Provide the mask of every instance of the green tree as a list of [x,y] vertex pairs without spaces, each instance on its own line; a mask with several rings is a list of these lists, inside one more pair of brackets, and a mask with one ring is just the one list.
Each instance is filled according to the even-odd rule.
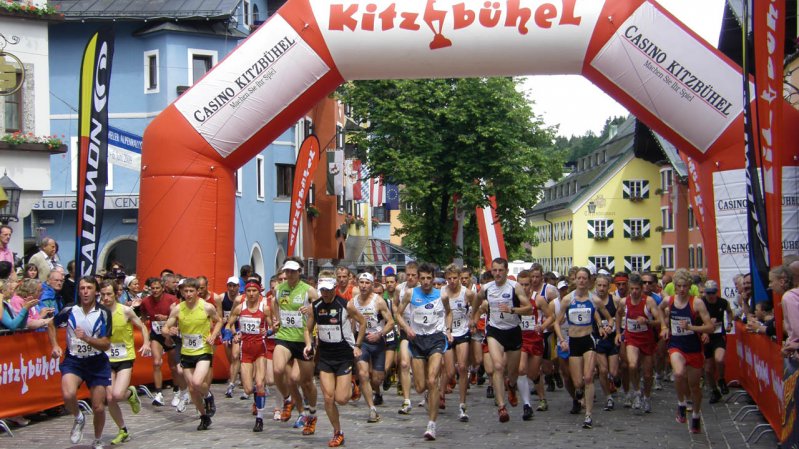
[[583,136],[572,136],[567,138],[562,136],[556,137],[554,145],[557,150],[562,153],[567,164],[574,165],[582,157],[592,152],[603,142],[609,137],[613,127],[619,125],[625,121],[626,117],[620,116],[606,118],[605,124],[601,133],[597,135],[592,131],[587,131]]
[[524,211],[535,203],[544,181],[560,174],[561,161],[552,147],[554,133],[534,115],[528,101],[517,89],[518,81],[512,78],[471,78],[460,79],[365,81],[349,83],[340,89],[341,100],[352,106],[354,120],[363,126],[360,131],[353,132],[348,137],[357,147],[358,156],[366,163],[371,173],[382,174],[389,182],[403,185],[402,201],[413,206],[401,213],[403,244],[413,250],[421,259],[442,264],[448,263],[457,255],[452,242],[455,194],[459,197],[458,206],[466,212],[464,261],[473,266],[482,266],[477,247],[478,241],[474,207],[486,204],[488,196],[495,195],[508,253],[513,254],[522,243],[532,239],[533,231],[524,220]]

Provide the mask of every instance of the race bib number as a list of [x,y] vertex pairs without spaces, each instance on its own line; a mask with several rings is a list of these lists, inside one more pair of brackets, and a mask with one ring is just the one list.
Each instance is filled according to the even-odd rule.
[[723,325],[721,322],[717,322],[715,323],[714,334],[722,334],[723,332],[723,328],[722,330]]
[[645,332],[649,330],[648,325],[639,323],[636,319],[627,318],[626,323],[626,327],[627,331],[637,333]]
[[366,323],[366,329],[368,330],[372,330],[376,329],[378,325],[378,321],[375,315],[374,315],[370,313],[368,314],[364,314],[364,316]]
[[84,341],[83,341],[76,338],[71,340],[70,353],[73,355],[79,357],[85,357],[94,355],[100,352],[99,351]]
[[110,359],[121,359],[127,357],[127,347],[125,343],[111,343],[111,347],[109,349],[106,353]]
[[204,340],[202,334],[186,334],[182,336],[182,345],[185,349],[194,350],[202,349],[204,346]]
[[223,311],[223,317],[226,321],[228,319],[231,313],[231,311],[229,310],[225,311]]
[[589,308],[572,308],[568,310],[569,321],[570,321],[579,325],[590,324],[591,322],[591,314],[592,310]]
[[303,318],[301,312],[297,311],[281,311],[281,323],[283,327],[292,328],[303,328]]
[[253,317],[239,317],[239,325],[241,333],[248,334],[253,334],[253,335],[261,333],[260,324],[261,326],[261,318]]
[[688,330],[686,326],[690,325],[690,320],[686,319],[677,319],[671,318],[671,332],[672,336],[682,336],[695,334],[692,330]]
[[165,321],[151,321],[151,326],[152,330],[155,334],[160,335],[162,334],[162,329],[165,324]]
[[318,327],[318,334],[319,338],[322,342],[329,343],[338,343],[342,341],[342,333],[340,325],[321,325],[321,324],[316,327]]
[[426,325],[432,323],[435,317],[435,309],[428,309],[421,307],[415,309],[413,318],[415,323],[422,325]]
[[522,316],[521,319],[521,327],[523,331],[531,331],[535,330],[535,321],[533,316]]

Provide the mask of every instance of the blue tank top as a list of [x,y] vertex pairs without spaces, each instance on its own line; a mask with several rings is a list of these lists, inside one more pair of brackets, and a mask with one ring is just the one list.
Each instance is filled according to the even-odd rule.
[[590,298],[585,301],[577,301],[572,292],[572,300],[568,307],[567,312],[566,310],[567,319],[570,325],[581,326],[589,326],[593,324],[595,308],[593,302]]
[[677,308],[672,297],[669,304],[670,312],[669,318],[670,326],[670,337],[668,347],[678,349],[686,353],[694,353],[701,352],[702,348],[701,341],[699,335],[693,331],[685,329],[688,324],[695,324],[696,320],[692,312],[692,305],[693,297],[689,299],[689,303],[681,309]]
[[412,290],[412,295],[409,305],[411,321],[410,326],[416,334],[429,335],[444,331],[446,327],[444,306],[441,300],[441,294],[440,290],[433,288],[429,293],[425,293],[421,287],[417,287]]

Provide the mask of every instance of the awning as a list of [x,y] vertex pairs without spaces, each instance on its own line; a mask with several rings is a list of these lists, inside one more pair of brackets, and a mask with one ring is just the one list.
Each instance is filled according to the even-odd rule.
[[409,261],[416,259],[411,251],[400,246],[388,242],[384,240],[373,238],[366,236],[356,236],[348,235],[346,243],[346,253],[347,257],[340,262],[346,265],[354,264],[358,267],[373,266],[379,266],[385,264],[392,264],[402,267]]

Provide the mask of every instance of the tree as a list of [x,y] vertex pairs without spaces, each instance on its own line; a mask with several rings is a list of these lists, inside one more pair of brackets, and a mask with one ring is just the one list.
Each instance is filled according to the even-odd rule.
[[478,240],[473,211],[476,206],[487,204],[488,196],[495,195],[506,244],[509,254],[523,242],[532,240],[533,231],[524,219],[524,211],[535,203],[543,183],[560,173],[561,161],[552,148],[554,134],[534,115],[526,98],[517,89],[518,81],[512,78],[471,78],[459,79],[364,81],[349,83],[340,89],[341,100],[352,106],[353,118],[362,125],[362,131],[353,132],[347,138],[358,147],[357,154],[367,165],[371,173],[382,174],[387,181],[403,185],[402,201],[413,206],[401,212],[403,244],[415,252],[421,259],[442,264],[449,263],[456,254],[452,242],[454,195],[458,195],[458,206],[466,212],[464,260],[472,266],[482,266],[477,249]]
[[607,118],[601,134],[598,136],[592,131],[587,131],[583,136],[572,136],[568,138],[561,136],[556,137],[555,142],[555,148],[562,153],[567,165],[575,165],[580,158],[592,152],[603,142],[610,136],[612,128],[619,125],[625,121],[627,117],[619,116]]

